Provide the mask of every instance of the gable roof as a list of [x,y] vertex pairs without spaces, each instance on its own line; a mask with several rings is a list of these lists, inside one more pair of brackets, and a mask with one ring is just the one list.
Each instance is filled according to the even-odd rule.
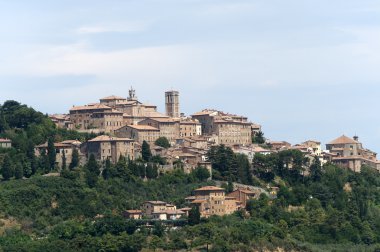
[[127,138],[121,138],[113,137],[106,135],[102,135],[100,136],[99,136],[95,138],[88,141],[89,142],[101,142],[118,141],[130,141],[130,142],[134,141],[134,140]]
[[356,144],[360,142],[356,141],[355,140],[344,135],[341,136],[332,141],[328,143],[328,145],[332,145],[345,144]]
[[105,97],[100,99],[101,101],[106,100],[125,100],[127,99],[119,96],[112,95],[112,96]]

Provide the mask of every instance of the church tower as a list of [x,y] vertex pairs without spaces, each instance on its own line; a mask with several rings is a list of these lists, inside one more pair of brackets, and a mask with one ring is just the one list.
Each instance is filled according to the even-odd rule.
[[180,116],[179,99],[179,92],[177,91],[172,91],[174,90],[165,92],[165,99],[166,115],[170,117],[177,118],[181,117]]

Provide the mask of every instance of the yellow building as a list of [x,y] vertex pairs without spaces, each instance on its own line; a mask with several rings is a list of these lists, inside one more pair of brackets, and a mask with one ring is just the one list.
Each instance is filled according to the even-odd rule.
[[194,190],[194,197],[188,197],[192,199],[191,204],[198,207],[199,211],[200,211],[201,217],[209,217],[213,215],[217,215],[221,216],[234,213],[236,211],[240,208],[240,202],[238,202],[236,198],[227,196],[225,194],[225,189],[213,186],[207,186]]

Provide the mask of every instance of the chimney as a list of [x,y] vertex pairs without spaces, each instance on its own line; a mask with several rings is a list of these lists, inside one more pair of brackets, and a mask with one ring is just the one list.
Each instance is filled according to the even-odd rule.
[[358,139],[360,138],[356,135],[352,138],[356,141],[360,140]]

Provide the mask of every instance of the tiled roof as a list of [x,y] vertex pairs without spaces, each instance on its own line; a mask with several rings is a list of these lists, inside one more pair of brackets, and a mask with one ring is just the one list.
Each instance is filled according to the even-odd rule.
[[128,141],[132,142],[134,140],[127,138],[121,138],[113,137],[106,135],[102,135],[88,141],[89,142],[101,142],[118,141]]
[[211,186],[207,186],[194,190],[197,191],[225,191],[225,189],[219,187]]
[[99,99],[102,100],[127,100],[125,98],[118,96],[113,95],[111,96],[106,97]]
[[128,127],[138,130],[153,131],[158,131],[160,130],[156,128],[148,125],[129,125],[125,126]]
[[175,123],[179,121],[180,120],[178,120],[171,118],[167,117],[165,118],[157,118],[149,117],[146,119],[150,119],[157,122],[164,123]]
[[342,136],[328,143],[328,145],[341,144],[356,144],[360,142],[356,141],[355,140],[344,135],[342,135]]
[[80,106],[75,106],[70,109],[70,111],[74,111],[87,110],[112,110],[112,108],[108,106],[101,104],[88,104],[90,105]]

